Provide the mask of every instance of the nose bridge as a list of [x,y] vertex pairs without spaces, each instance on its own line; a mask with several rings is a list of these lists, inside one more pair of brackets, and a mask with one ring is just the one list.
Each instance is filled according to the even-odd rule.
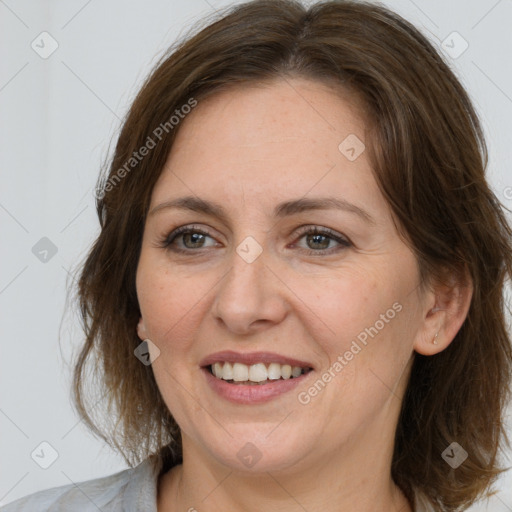
[[275,323],[281,321],[285,313],[285,302],[281,292],[282,285],[268,267],[272,267],[272,255],[253,236],[247,236],[233,249],[229,263],[230,268],[220,283],[216,293],[213,310],[214,316],[223,321],[227,328],[240,333],[248,331],[257,322]]

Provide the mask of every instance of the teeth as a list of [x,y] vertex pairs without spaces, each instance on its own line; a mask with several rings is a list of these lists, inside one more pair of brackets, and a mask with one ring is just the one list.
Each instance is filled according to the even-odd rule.
[[282,365],[281,370],[281,374],[283,379],[288,379],[291,377],[292,373],[292,367],[289,365]]
[[298,367],[292,367],[291,377],[295,378],[301,375],[302,371],[302,368]]
[[281,378],[281,365],[276,363],[271,363],[268,368],[268,379],[272,380],[276,380]]
[[[226,363],[220,368],[219,373],[220,373],[219,377],[226,380],[232,380],[234,377],[233,371],[233,367],[230,363]],[[220,362],[219,364],[222,366]]]
[[[234,363],[233,368],[233,375],[232,379],[236,382],[243,382],[249,380],[249,369],[247,365],[239,363]],[[223,377],[224,379],[224,374]]]
[[215,376],[219,378],[222,378],[223,372],[223,366],[222,364],[217,362],[212,367],[212,371]]
[[259,364],[251,365],[248,372],[248,380],[255,382],[261,382],[267,380],[268,374],[267,369],[264,364],[260,363]]
[[269,380],[287,379],[299,377],[303,372],[303,368],[296,366],[286,365],[281,365],[277,363],[271,363],[267,366],[261,362],[250,366],[240,363],[236,363],[232,364],[228,362],[223,363],[217,362],[212,365],[211,368],[213,375],[224,380],[238,382],[244,382],[248,381],[256,383],[260,383]]

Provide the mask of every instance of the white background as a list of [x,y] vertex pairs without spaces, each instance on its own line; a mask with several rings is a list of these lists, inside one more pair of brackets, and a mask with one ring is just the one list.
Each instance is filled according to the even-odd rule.
[[[132,98],[156,59],[196,21],[229,3],[210,0],[124,2],[120,0],[50,0],[43,2],[0,0],[0,208],[1,238],[0,295],[2,357],[0,361],[0,505],[37,490],[106,475],[127,467],[120,458],[89,434],[73,413],[70,403],[70,356],[83,340],[75,313],[64,314],[68,274],[83,257],[99,230],[92,195],[98,171]],[[451,63],[469,92],[484,123],[490,150],[489,178],[500,200],[512,209],[512,131],[510,120],[512,113],[512,0],[390,0],[384,3],[414,23],[438,46],[455,30],[469,43],[468,49]],[[474,506],[473,511],[512,511],[512,476],[510,471],[500,483],[500,493],[487,505]],[[47,469],[40,468],[29,455],[45,440],[58,452],[58,459]],[[30,45],[45,30],[58,42],[58,48],[47,60],[40,57]],[[44,264],[32,253],[32,248],[42,237],[50,238],[58,252]]]

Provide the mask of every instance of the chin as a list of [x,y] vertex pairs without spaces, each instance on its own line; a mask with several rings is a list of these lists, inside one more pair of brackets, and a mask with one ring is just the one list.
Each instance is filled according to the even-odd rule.
[[[240,432],[233,432],[234,429],[228,429],[233,436],[228,442],[222,444],[216,443],[209,448],[211,456],[218,462],[234,471],[251,474],[271,472],[281,472],[299,467],[309,451],[307,447],[309,443],[303,436],[295,436],[288,430],[284,430],[278,435],[267,428],[263,429],[261,427],[253,429],[236,429]],[[260,433],[264,429],[264,434]]]

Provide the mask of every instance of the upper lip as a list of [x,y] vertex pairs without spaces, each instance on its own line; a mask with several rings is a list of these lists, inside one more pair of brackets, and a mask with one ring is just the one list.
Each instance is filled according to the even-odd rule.
[[218,362],[242,363],[248,365],[248,366],[259,363],[277,363],[283,365],[297,366],[304,368],[310,368],[314,367],[310,363],[300,360],[279,354],[270,352],[252,352],[244,353],[227,350],[225,351],[217,352],[210,355],[203,359],[200,364],[201,367],[206,367]]

